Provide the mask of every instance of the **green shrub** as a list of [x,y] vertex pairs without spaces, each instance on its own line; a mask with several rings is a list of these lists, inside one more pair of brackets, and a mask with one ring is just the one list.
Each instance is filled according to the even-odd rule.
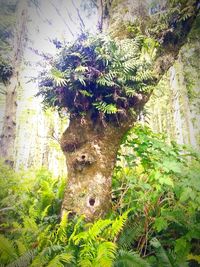
[[[194,255],[198,255],[199,251],[200,227],[200,170],[199,155],[194,152],[190,152],[184,147],[180,147],[174,143],[168,145],[163,135],[153,133],[147,126],[143,127],[138,124],[131,130],[124,143],[119,156],[119,161],[113,179],[113,197],[114,201],[113,206],[114,211],[123,212],[131,207],[132,209],[125,228],[120,237],[118,242],[119,246],[125,249],[137,249],[141,255],[156,254],[155,244],[159,244],[165,252],[169,254],[176,266],[181,266]],[[151,241],[157,238],[157,243]],[[173,266],[171,265],[157,265],[160,266]]]

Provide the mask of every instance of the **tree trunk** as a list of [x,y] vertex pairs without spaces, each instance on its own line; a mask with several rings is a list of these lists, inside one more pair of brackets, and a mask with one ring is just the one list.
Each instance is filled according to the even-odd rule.
[[14,163],[14,146],[16,134],[16,122],[17,102],[17,87],[19,86],[18,75],[17,73],[16,75],[11,78],[10,83],[8,86],[7,84],[6,95],[5,114],[3,126],[2,133],[0,137],[0,157],[4,158],[5,162],[9,164],[9,165],[13,167]]
[[132,125],[132,120],[128,120],[119,126],[109,124],[104,128],[100,123],[96,124],[94,129],[93,123],[88,117],[83,123],[80,118],[72,120],[68,128],[64,133],[61,142],[62,149],[66,157],[68,170],[68,185],[66,189],[63,203],[62,210],[67,210],[79,214],[84,214],[88,220],[93,220],[93,219],[101,216],[108,211],[111,203],[111,180],[113,169],[115,165],[117,153],[121,142],[121,140],[125,133]]
[[17,102],[17,90],[20,85],[19,73],[20,71],[20,66],[22,59],[23,48],[25,36],[26,22],[27,18],[26,13],[26,2],[20,1],[18,9],[18,20],[16,24],[17,26],[15,30],[13,44],[13,53],[12,62],[13,74],[9,81],[6,84],[6,101],[4,117],[2,132],[0,138],[0,158],[3,158],[5,161],[7,163],[13,167],[14,163],[14,146],[16,135],[16,124]]
[[184,144],[183,133],[183,128],[182,124],[181,111],[179,99],[179,90],[177,80],[175,67],[173,65],[170,70],[170,83],[172,94],[173,108],[173,112],[175,129],[176,139],[178,144]]
[[[66,157],[68,170],[68,182],[63,201],[62,211],[66,210],[78,214],[84,214],[87,220],[91,220],[103,216],[109,209],[111,202],[111,179],[113,170],[116,160],[117,152],[123,136],[133,124],[134,119],[127,117],[127,119],[123,124],[117,125],[110,123],[105,127],[100,123],[93,124],[92,120],[87,116],[84,121],[79,118],[72,118],[69,126],[63,135],[61,141],[61,147]],[[142,4],[138,4],[138,1],[99,0],[100,14],[99,26],[101,31],[109,30],[111,32],[119,32],[113,36],[121,38],[121,34],[118,29],[120,25],[127,19],[126,13],[127,9],[132,12],[128,12],[133,21],[137,21],[136,18],[141,22],[141,31],[145,33],[148,29],[149,21],[148,10],[149,4],[147,0]],[[155,76],[154,86],[156,85],[164,74],[174,62],[178,54],[180,48],[183,44],[194,20],[197,10],[193,17],[191,18],[171,33],[172,37],[178,33],[183,37],[171,44],[166,41],[166,32],[163,33],[163,42],[160,46],[152,66]],[[150,96],[146,94],[146,101],[142,97],[139,109],[135,107],[134,108],[141,111],[144,105]],[[123,33],[123,38],[127,38],[128,32]]]

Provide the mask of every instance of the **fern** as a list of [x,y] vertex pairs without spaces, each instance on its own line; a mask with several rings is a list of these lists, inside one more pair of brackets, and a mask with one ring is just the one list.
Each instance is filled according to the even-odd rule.
[[141,70],[139,71],[138,71],[136,76],[135,76],[134,80],[138,82],[143,81],[149,80],[153,79],[153,75],[151,70]]
[[92,97],[94,95],[92,94],[86,90],[79,90],[80,93],[85,96]]
[[127,220],[129,212],[131,211],[129,210],[125,212],[120,216],[118,217],[120,218],[115,219],[115,220],[112,224],[110,231],[110,234],[109,232],[111,240],[117,237],[122,230]]
[[129,97],[134,97],[132,96],[136,95],[136,89],[135,91],[134,87],[126,87],[128,86],[124,87],[125,94]]
[[52,68],[50,73],[50,77],[49,75],[50,79],[52,79],[54,81],[57,86],[62,86],[66,85],[66,83],[65,74],[57,69],[56,68]]
[[[37,251],[37,255],[34,258],[32,262],[31,267],[35,267],[42,266],[46,265],[55,255],[56,254],[61,254],[64,249],[63,246],[59,245],[51,245],[50,247],[46,246],[41,250],[39,251]],[[39,248],[37,249],[39,250]]]
[[102,101],[94,103],[93,104],[96,108],[97,109],[102,112],[106,114],[112,114],[117,113],[118,109],[117,110],[116,104],[107,104],[106,102]]
[[154,247],[155,251],[156,257],[160,266],[167,267],[173,267],[173,265],[170,260],[166,252],[159,241],[157,240],[159,239],[153,238],[150,242],[150,244]]
[[127,60],[127,61],[123,63],[124,71],[129,74],[133,74],[135,70],[136,70],[138,66],[137,61],[133,60],[134,59],[131,59]]
[[98,235],[100,235],[106,227],[108,227],[112,222],[112,221],[108,219],[106,220],[102,220],[100,219],[91,226],[88,230],[89,231],[85,231],[78,234],[73,237],[73,240],[76,246],[77,245],[82,241],[80,240],[87,241],[91,241],[96,239]]
[[93,263],[93,266],[100,267],[109,267],[113,266],[113,262],[116,256],[116,251],[117,247],[116,244],[115,244],[111,242],[103,242],[102,244],[101,242],[97,248],[97,255]]
[[36,254],[36,250],[31,250],[26,252],[14,261],[7,265],[6,267],[26,267],[30,266],[30,264],[34,258]]
[[61,254],[60,254],[56,256],[48,263],[47,267],[63,267],[67,265],[65,264],[68,264],[73,263],[74,259],[73,255],[70,253],[63,253]]
[[[79,115],[83,112],[98,115],[102,121],[105,117],[113,118],[120,117],[118,110],[123,110],[127,111],[134,106],[132,99],[132,92],[126,94],[123,88],[125,86],[130,88],[134,85],[133,92],[137,87],[137,91],[144,93],[146,84],[140,84],[148,79],[149,84],[153,75],[154,74],[150,74],[151,65],[146,63],[141,57],[141,51],[144,41],[144,36],[139,36],[134,39],[129,39],[117,41],[105,35],[100,34],[97,36],[87,36],[79,38],[72,44],[64,48],[50,68],[53,75],[42,77],[40,85],[41,91],[38,95],[42,95],[44,100],[44,107],[53,106],[59,110],[63,107],[67,107],[67,109],[75,115]],[[114,98],[114,93],[117,89],[118,98]],[[125,99],[126,103],[124,108],[124,102],[119,99]],[[69,99],[65,97],[69,95]],[[146,70],[148,66],[148,71]]]
[[69,212],[67,213],[68,212],[64,212],[62,216],[62,218],[57,231],[56,236],[56,241],[67,242],[67,232],[66,232],[68,221],[68,216]]
[[2,235],[0,235],[0,258],[2,263],[8,263],[16,259],[17,259],[18,256],[17,255],[16,250],[14,246],[14,243],[10,240]]
[[113,267],[150,267],[149,263],[143,259],[137,254],[130,251],[119,250],[118,254],[114,263]]
[[122,248],[128,250],[126,249],[131,249],[133,245],[139,238],[143,233],[144,232],[144,228],[143,223],[139,222],[135,219],[135,217],[133,222],[129,217],[129,220],[121,233],[118,240],[118,245]]

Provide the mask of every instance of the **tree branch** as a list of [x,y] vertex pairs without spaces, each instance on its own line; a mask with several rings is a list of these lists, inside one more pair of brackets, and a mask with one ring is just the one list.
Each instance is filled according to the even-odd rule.
[[79,10],[76,5],[75,6],[74,0],[72,0],[72,3],[74,7],[76,10],[78,17],[80,21],[80,25],[81,29],[85,29],[85,25],[83,20],[80,14]]
[[65,25],[73,37],[75,36],[73,32],[71,30],[69,26],[66,22],[66,21],[63,17],[59,10],[52,2],[51,0],[50,2],[51,4],[55,9],[58,15],[62,20]]

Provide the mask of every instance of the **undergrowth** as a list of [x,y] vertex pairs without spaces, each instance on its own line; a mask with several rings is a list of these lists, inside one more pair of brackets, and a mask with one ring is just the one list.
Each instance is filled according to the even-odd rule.
[[117,266],[132,267],[153,266],[197,266],[200,261],[199,253],[200,249],[200,216],[199,212],[200,200],[200,184],[199,175],[200,171],[199,156],[196,152],[179,146],[175,143],[167,144],[164,136],[154,133],[148,128],[137,124],[125,138],[119,154],[113,178],[112,208],[107,216],[92,223],[85,222],[84,217],[69,218],[67,213],[60,215],[61,206],[65,184],[65,178],[55,178],[45,169],[16,172],[1,164],[0,183],[1,190],[0,195],[1,199],[0,208],[0,258],[1,266],[53,266],[79,266],[83,267],[98,266],[102,267]]

